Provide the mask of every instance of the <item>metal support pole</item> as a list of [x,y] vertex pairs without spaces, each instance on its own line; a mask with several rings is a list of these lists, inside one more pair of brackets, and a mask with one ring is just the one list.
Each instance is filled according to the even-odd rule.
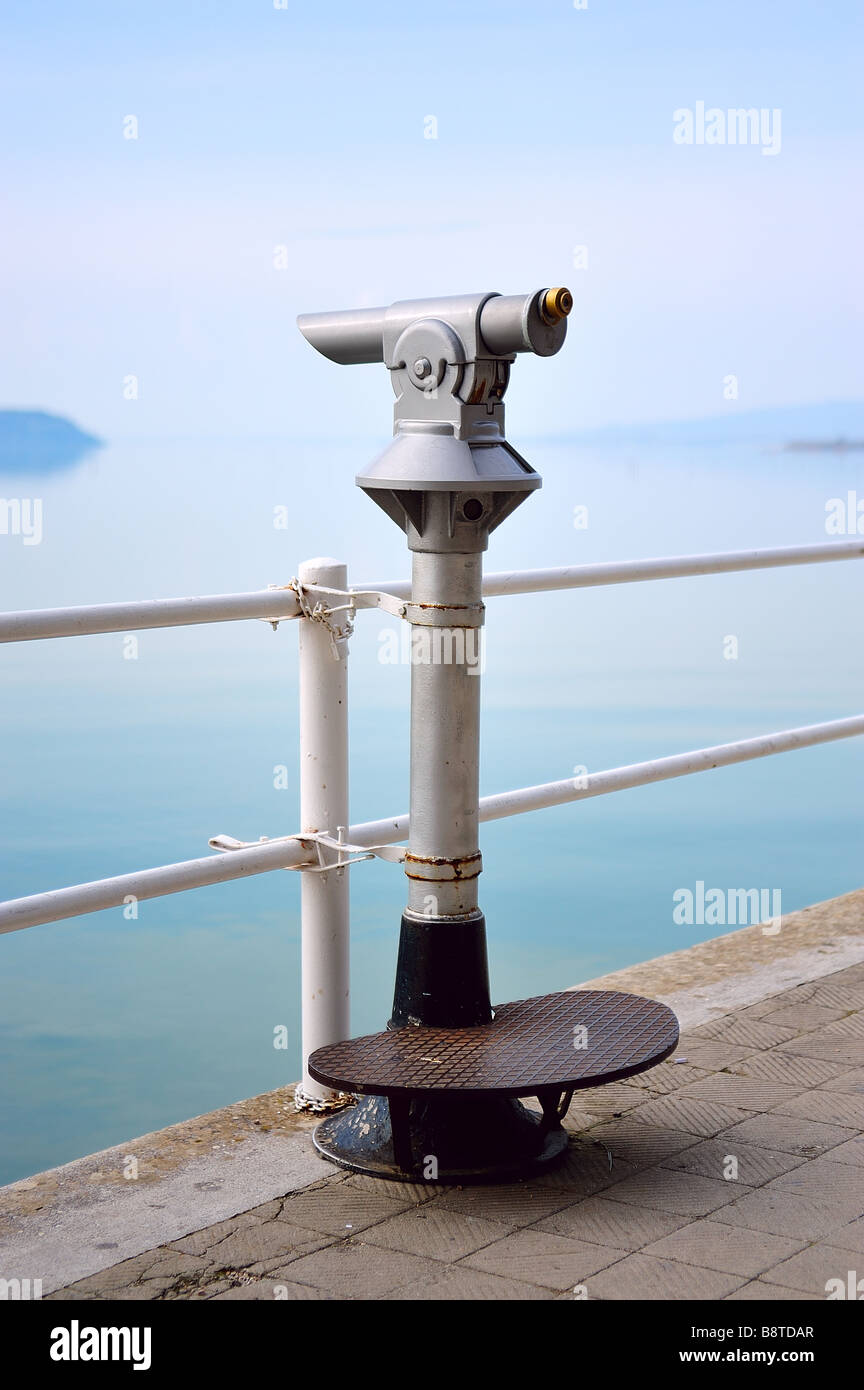
[[[418,858],[445,859],[448,863],[472,861],[478,852],[480,677],[480,627],[426,624],[422,610],[427,604],[430,615],[446,607],[482,612],[482,553],[448,555],[414,552],[412,611],[420,619],[412,624],[412,647],[411,696],[411,773],[409,854]],[[466,917],[477,910],[477,874],[435,881],[418,876],[419,865],[409,862],[409,911],[413,916]]]
[[[479,848],[480,643],[482,630],[482,551],[463,552],[413,551],[413,597],[408,610],[412,626],[410,831],[405,866],[409,897],[402,919],[391,1027],[421,1023],[467,1027],[491,1021],[484,917],[478,906],[478,879],[482,864]],[[427,519],[433,530],[436,509],[444,524],[451,505],[447,493],[427,497]]]
[[[349,824],[348,791],[347,642],[335,640],[326,623],[305,616],[299,620],[300,815],[302,832],[324,832],[333,836]],[[321,1046],[350,1037],[349,906],[349,871],[343,868],[324,873],[302,872],[301,901],[301,977],[303,1080],[294,1095],[297,1107],[324,1111],[340,1104],[343,1097],[310,1078],[306,1065],[309,1054]],[[298,570],[300,584],[347,588],[347,567],[330,558],[305,561]]]
[[[410,843],[404,863],[410,891],[402,918],[390,1030],[409,1032],[419,1027],[471,1030],[492,1025],[484,917],[478,906],[480,635],[483,620],[482,559],[490,534],[542,481],[505,439],[503,398],[515,356],[524,350],[550,357],[562,347],[573,297],[562,287],[507,298],[491,293],[398,303],[385,310],[302,316],[298,326],[310,342],[331,359],[346,363],[381,359],[390,371],[395,397],[393,442],[355,481],[402,528],[414,557],[411,595],[403,610],[412,634]],[[461,1181],[538,1171],[561,1156],[567,1141],[562,1129],[550,1133],[513,1097],[482,1090],[466,1101],[443,1095],[406,1102],[391,1088],[379,1094],[357,1074],[356,1089],[366,1097],[345,1114],[325,1120],[315,1132],[315,1144],[326,1157],[353,1170],[394,1178],[413,1174],[417,1162],[433,1161],[437,1181]],[[340,1084],[338,1076],[319,1072],[324,1083]]]

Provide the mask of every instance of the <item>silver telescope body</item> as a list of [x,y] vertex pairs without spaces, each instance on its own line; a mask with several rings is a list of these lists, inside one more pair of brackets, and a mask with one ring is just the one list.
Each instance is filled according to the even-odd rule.
[[503,296],[493,292],[489,293],[397,302],[388,307],[365,308],[299,315],[297,325],[308,342],[326,358],[343,365],[382,362],[392,370],[404,364],[391,358],[404,330],[419,321],[433,319],[461,328],[463,340],[470,335],[463,331],[470,323],[471,357],[510,358],[521,352],[533,352],[544,357],[554,355],[564,343],[566,320],[572,306],[572,296],[566,288],[536,290],[528,295]]

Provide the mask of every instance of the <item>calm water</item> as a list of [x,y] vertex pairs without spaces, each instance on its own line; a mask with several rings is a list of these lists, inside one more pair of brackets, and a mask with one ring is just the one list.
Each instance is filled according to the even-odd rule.
[[[291,1080],[298,1076],[298,875],[275,873],[141,904],[136,922],[117,909],[0,938],[0,1181],[13,1179]],[[2,896],[15,896],[201,855],[214,832],[251,839],[297,828],[296,792],[273,787],[274,767],[296,771],[296,630],[248,622],[140,634],[137,659],[126,659],[121,634],[23,645],[3,649]],[[506,789],[764,732],[862,710],[864,565],[852,563],[489,601],[482,791]],[[672,892],[695,885],[780,888],[785,911],[862,885],[864,741],[851,740],[486,826],[481,900],[488,916],[493,991],[498,1000],[544,992],[716,935],[718,928],[674,925]],[[409,569],[399,533],[350,483],[376,444],[176,440],[114,445],[61,474],[2,479],[3,494],[43,498],[44,538],[37,547],[0,535],[3,609],[249,589],[288,581],[301,558],[327,552],[348,560],[356,582],[399,577]],[[513,417],[512,440],[544,474],[545,487],[493,536],[486,566],[497,569],[825,540],[825,501],[864,486],[861,455],[782,455],[746,447],[589,449],[520,439]],[[361,614],[352,647],[352,818],[357,821],[407,809],[407,671],[377,661],[387,617]],[[366,863],[352,871],[354,1031],[374,1030],[388,1015],[403,886],[398,868]],[[273,1050],[273,1028],[288,1025],[291,1050]],[[588,506],[588,529],[573,528],[574,506]],[[724,660],[724,638],[738,638],[738,660]],[[286,528],[272,525],[278,506],[288,507]]]

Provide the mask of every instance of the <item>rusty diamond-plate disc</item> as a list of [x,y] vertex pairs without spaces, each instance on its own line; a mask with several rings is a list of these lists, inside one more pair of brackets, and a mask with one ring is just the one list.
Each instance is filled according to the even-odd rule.
[[541,1088],[577,1089],[600,1085],[643,1071],[668,1057],[678,1042],[678,1020],[664,1004],[638,996],[612,991],[566,991],[496,1006],[493,1023],[472,1028],[404,1027],[326,1046],[310,1054],[309,1071],[314,1080],[342,1091],[383,1096],[431,1092],[496,1092],[514,1097],[535,1095]]

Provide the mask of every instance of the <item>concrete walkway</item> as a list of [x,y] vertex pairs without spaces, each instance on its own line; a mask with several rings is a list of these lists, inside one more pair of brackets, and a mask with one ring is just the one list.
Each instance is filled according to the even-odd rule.
[[630,1081],[576,1094],[567,1121],[571,1147],[564,1166],[532,1183],[465,1189],[392,1184],[349,1175],[316,1158],[308,1133],[315,1121],[290,1114],[289,1091],[279,1091],[0,1190],[0,1276],[42,1277],[50,1299],[259,1299],[512,1300],[589,1299],[825,1300],[827,1282],[864,1267],[864,898],[864,890],[786,917],[776,937],[752,927],[592,983],[651,994],[675,1006],[684,1026],[675,1058]]

